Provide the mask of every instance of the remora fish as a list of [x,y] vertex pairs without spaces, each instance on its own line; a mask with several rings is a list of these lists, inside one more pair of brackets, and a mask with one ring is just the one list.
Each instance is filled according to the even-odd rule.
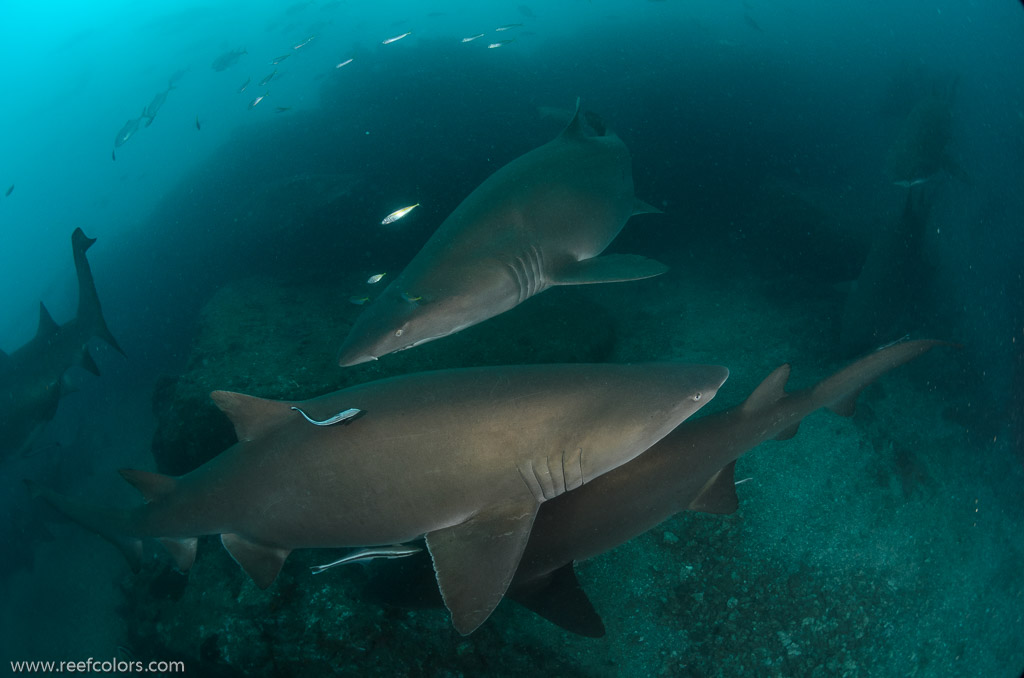
[[[137,566],[141,552],[140,537],[159,537],[183,571],[192,565],[199,535],[219,534],[226,549],[261,588],[272,584],[290,551],[300,548],[392,545],[425,535],[442,595],[458,631],[466,635],[478,627],[500,601],[516,569],[541,503],[590,481],[646,450],[711,399],[729,374],[725,367],[663,363],[640,365],[559,365],[487,367],[420,373],[360,385],[300,403],[273,401],[227,392],[213,392],[214,401],[233,421],[240,442],[198,469],[178,478],[125,469],[120,473],[140,491],[148,502],[132,510],[94,509],[29,483],[32,489],[65,514],[115,543]],[[297,406],[317,421],[354,406],[367,412],[343,426],[315,426],[290,408]]]
[[[360,315],[341,348],[338,362],[343,366],[354,365],[457,332],[506,311],[551,286],[634,280],[655,276],[667,270],[663,264],[635,255],[599,255],[614,239],[631,215],[659,211],[634,197],[630,158],[625,144],[613,133],[585,136],[578,104],[575,116],[559,137],[502,167],[475,190],[449,216],[399,276]],[[420,298],[412,304],[407,298]]]
[[[813,387],[792,393],[783,391],[791,369],[786,364],[773,371],[743,403],[717,413],[685,422],[641,455],[577,489],[542,504],[520,564],[506,595],[565,629],[585,636],[596,637],[604,635],[604,625],[577,580],[572,563],[601,554],[643,533],[677,513],[688,510],[715,513],[733,513],[738,505],[734,479],[735,460],[765,441],[792,437],[803,418],[824,407],[844,416],[852,415],[856,399],[864,388],[889,371],[946,342],[927,340],[904,341],[878,350],[836,372]],[[415,598],[422,601],[437,590],[427,563],[414,556],[409,562],[378,564],[368,590],[373,597],[400,606]]]
[[243,48],[227,51],[214,60],[211,65],[212,69],[219,72],[223,71],[237,63],[241,56],[247,54],[247,50]]
[[55,414],[63,392],[62,383],[65,372],[73,365],[80,366],[99,376],[99,369],[86,348],[91,337],[99,337],[124,355],[104,321],[86,252],[94,242],[76,227],[71,239],[79,289],[77,317],[62,325],[57,325],[43,304],[40,304],[40,320],[35,337],[10,355],[0,350],[0,402],[5,403],[0,410],[0,459],[27,451],[42,428]]

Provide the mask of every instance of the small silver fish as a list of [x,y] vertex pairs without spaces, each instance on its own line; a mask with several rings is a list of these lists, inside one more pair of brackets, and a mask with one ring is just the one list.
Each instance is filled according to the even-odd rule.
[[328,564],[311,567],[312,574],[320,574],[333,567],[381,558],[391,559],[410,556],[419,553],[422,549],[417,546],[397,545],[368,548],[352,553]]
[[238,92],[239,94],[244,92],[251,82],[251,76],[239,87]]
[[419,203],[413,205],[401,208],[391,213],[384,218],[381,223],[383,225],[388,225],[402,218],[419,205]]
[[480,38],[484,36],[486,34],[482,33],[469,37],[463,38],[460,42],[465,43],[471,42]]
[[315,39],[316,35],[311,35],[303,41],[293,46],[293,50],[297,50],[307,45]]
[[355,58],[350,58],[337,64],[335,68],[339,69],[353,62]]
[[316,420],[311,418],[300,407],[292,406],[291,409],[298,412],[310,423],[319,426],[330,426],[353,418],[363,412],[356,408],[352,408],[345,410],[323,420]]
[[278,71],[276,68],[274,71],[266,76],[260,81],[259,86],[264,86],[267,84],[277,75]]
[[366,282],[369,284],[375,284],[379,282],[385,277],[386,273],[379,273],[369,277]]
[[272,60],[271,64],[273,65],[277,65],[281,63],[283,61],[291,56],[291,54],[284,54]]
[[509,30],[513,28],[521,27],[524,25],[520,23],[510,24],[501,26],[495,29],[496,32],[501,32]]
[[410,303],[415,303],[422,300],[422,296],[416,296],[412,295],[407,291],[401,293],[401,295],[404,300]]
[[501,47],[515,41],[512,39],[508,39],[506,40],[502,40],[488,45],[488,49],[492,49]]
[[408,36],[413,32],[410,31],[384,40],[381,44],[387,45],[402,39]]
[[920,179],[895,181],[894,184],[898,186],[908,188],[922,184],[927,182],[929,178],[918,178]]
[[251,110],[261,102],[270,92],[266,92],[265,94],[260,96],[256,98],[250,102],[248,108]]

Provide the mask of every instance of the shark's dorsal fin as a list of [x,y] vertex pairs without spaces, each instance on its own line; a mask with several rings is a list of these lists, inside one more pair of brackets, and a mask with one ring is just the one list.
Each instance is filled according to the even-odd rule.
[[172,493],[176,487],[177,481],[174,477],[157,473],[133,469],[120,469],[119,472],[122,477],[140,492],[144,499],[148,503],[157,501]]
[[232,557],[252,579],[259,588],[266,589],[275,579],[289,554],[290,550],[257,543],[237,534],[226,533],[221,535],[222,544]]
[[560,136],[565,139],[581,139],[585,137],[583,126],[583,122],[580,113],[580,98],[577,98],[574,115],[566,127],[562,131]]
[[501,600],[516,570],[529,536],[539,505],[531,494],[518,500],[494,507],[485,508],[464,522],[428,533],[426,542],[433,561],[436,578],[444,601],[451,613],[454,627],[463,635],[468,635],[485,621]]
[[717,514],[732,514],[738,509],[738,498],[736,494],[734,476],[735,460],[724,467],[707,481],[698,496],[693,499],[687,508],[689,510]]
[[564,629],[582,636],[594,638],[603,637],[606,633],[604,625],[598,613],[577,580],[573,563],[567,563],[546,577],[542,582],[524,589],[512,589],[509,593],[509,597],[547,620]]
[[43,303],[41,301],[40,306],[39,321],[37,329],[36,338],[53,336],[59,331],[59,327],[50,314]]
[[772,372],[751,394],[741,406],[742,412],[748,414],[756,412],[772,405],[786,396],[785,387],[789,377],[791,368],[789,364],[783,364]]
[[256,439],[269,430],[275,428],[288,419],[300,416],[291,410],[291,403],[266,399],[228,391],[213,391],[210,396],[217,406],[231,421],[234,426],[237,438],[241,442]]

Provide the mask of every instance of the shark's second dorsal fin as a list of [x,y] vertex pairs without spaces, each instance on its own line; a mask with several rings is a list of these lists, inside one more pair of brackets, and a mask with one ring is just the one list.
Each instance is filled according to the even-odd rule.
[[157,501],[173,492],[176,486],[176,479],[172,476],[151,472],[133,469],[120,469],[119,472],[122,477],[140,492],[147,503]]
[[39,321],[36,336],[36,338],[53,336],[59,331],[59,327],[50,314],[43,303],[41,301],[40,308]]
[[560,137],[567,139],[580,139],[585,137],[583,126],[580,113],[580,98],[577,97],[574,115],[568,124],[561,133]]
[[746,414],[754,413],[772,405],[786,396],[785,387],[789,377],[791,368],[789,364],[783,364],[772,372],[751,394],[742,405],[742,412]]
[[259,437],[267,431],[275,428],[288,419],[297,416],[291,409],[291,403],[266,399],[228,391],[213,391],[210,396],[219,409],[232,421],[239,442],[249,441]]
[[738,509],[738,498],[736,494],[734,476],[735,460],[724,467],[709,479],[698,495],[690,503],[687,510],[718,514],[732,514]]

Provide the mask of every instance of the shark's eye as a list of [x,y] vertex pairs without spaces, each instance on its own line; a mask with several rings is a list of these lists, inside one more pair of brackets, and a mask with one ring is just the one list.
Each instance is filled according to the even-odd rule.
[[404,331],[404,330],[400,328],[395,331],[395,335],[396,337],[400,337],[403,335]]
[[692,400],[696,402],[696,401],[700,401],[702,397],[702,395],[699,391],[692,396]]

